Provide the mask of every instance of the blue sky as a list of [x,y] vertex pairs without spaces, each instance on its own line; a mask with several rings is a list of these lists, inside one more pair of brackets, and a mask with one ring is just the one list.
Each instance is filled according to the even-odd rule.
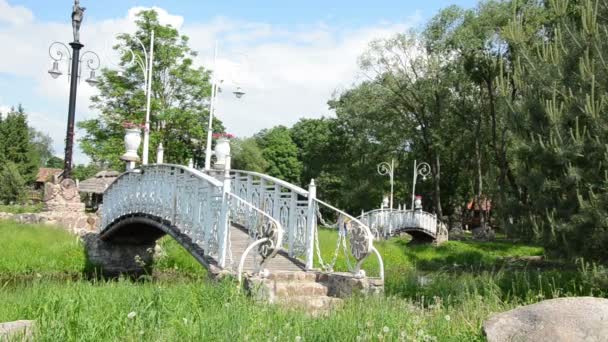
[[[311,0],[305,1],[274,0],[258,1],[201,1],[167,0],[145,1],[119,0],[81,0],[81,5],[87,8],[81,32],[81,42],[102,56],[102,66],[113,68],[113,55],[111,49],[116,34],[135,30],[133,19],[138,10],[152,7],[159,11],[161,23],[172,25],[190,37],[190,46],[199,53],[196,63],[211,69],[214,43],[219,40],[220,49],[216,72],[225,82],[226,88],[241,86],[247,93],[239,102],[226,92],[219,99],[217,110],[228,131],[239,136],[248,136],[261,129],[280,124],[290,126],[302,117],[316,117],[332,115],[326,104],[329,99],[359,81],[361,77],[356,61],[373,39],[384,38],[413,27],[419,27],[440,9],[454,4],[464,7],[475,7],[475,0],[443,1],[439,0],[415,1],[379,0],[373,1],[346,0],[332,1]],[[71,24],[70,20],[72,0],[0,0],[0,46],[11,48],[0,53],[0,111],[6,111],[9,106],[21,103],[29,114],[29,120],[34,127],[47,133],[53,138],[55,154],[63,154],[68,98],[68,82],[65,76],[53,80],[46,74],[52,63],[48,55],[48,45],[54,41],[70,42],[71,38]],[[76,116],[78,121],[98,116],[88,100],[96,91],[82,81],[79,90]],[[78,148],[75,153],[76,163],[86,163],[88,159]]]
[[[138,6],[150,7],[155,6],[167,9],[173,14],[183,16],[188,20],[197,21],[204,21],[219,16],[224,16],[242,20],[266,22],[284,26],[316,23],[321,21],[326,22],[336,22],[340,25],[351,25],[356,26],[372,24],[382,20],[395,22],[409,17],[416,12],[420,13],[423,18],[429,18],[441,8],[454,4],[465,7],[475,6],[476,0],[456,0],[452,1],[438,0],[415,1],[383,0],[370,1],[354,0],[309,0],[305,1],[287,0],[263,0],[219,1],[167,0],[145,1],[121,0],[88,1],[84,0],[80,2],[87,8],[87,15],[92,19],[102,19],[121,16],[130,8]],[[23,0],[21,1],[10,1],[11,4],[20,5],[32,9],[36,17],[45,20],[56,21],[65,20],[67,10],[71,5],[71,1],[45,0]]]

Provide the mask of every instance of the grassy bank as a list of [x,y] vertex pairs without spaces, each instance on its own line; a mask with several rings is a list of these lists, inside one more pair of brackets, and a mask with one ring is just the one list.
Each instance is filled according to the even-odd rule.
[[[180,247],[169,238],[162,241],[164,255],[156,266],[156,276],[150,281],[89,281],[78,275],[84,267],[83,247],[74,237],[60,230],[0,222],[0,321],[34,319],[38,321],[38,341],[87,341],[110,340],[143,341],[203,340],[308,341],[404,340],[413,341],[482,341],[481,324],[490,315],[519,305],[557,296],[574,295],[606,296],[606,272],[601,268],[583,265],[517,262],[517,257],[544,254],[539,247],[501,243],[451,242],[439,248],[424,246],[409,247],[401,238],[378,243],[386,265],[386,296],[379,298],[355,298],[347,300],[343,308],[324,318],[311,318],[302,313],[255,303],[237,291],[233,282],[215,283],[206,279],[204,270]],[[322,230],[320,237],[325,259],[331,259],[335,240],[333,232]],[[376,261],[371,258],[366,266],[373,273]],[[345,267],[345,259],[338,258],[337,267]]]

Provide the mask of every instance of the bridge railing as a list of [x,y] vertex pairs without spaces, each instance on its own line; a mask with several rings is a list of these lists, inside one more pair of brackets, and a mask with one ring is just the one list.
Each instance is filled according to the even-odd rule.
[[[320,248],[318,241],[318,220],[322,219],[319,208],[329,212],[341,222],[338,241],[344,243],[343,250],[350,249],[350,256],[354,258],[356,262],[349,269],[354,273],[360,273],[360,267],[364,260],[373,252],[377,255],[381,266],[383,261],[373,246],[373,235],[367,226],[359,220],[336,208],[316,198],[316,187],[313,180],[307,190],[271,176],[255,172],[236,170],[231,170],[232,192],[244,200],[250,203],[277,220],[285,231],[282,246],[288,252],[291,257],[304,259],[307,269],[314,269],[315,250],[320,264],[332,269],[334,261],[331,266],[325,265],[321,257]],[[348,236],[350,247],[346,248],[346,236]],[[380,272],[383,278],[383,265]]]
[[[257,266],[259,271],[265,262],[276,255],[281,246],[284,232],[280,223],[272,217],[238,196],[232,193],[226,193],[227,198],[230,210],[230,221],[243,227],[247,232],[250,238],[251,243],[243,253],[238,263],[238,268],[237,272],[240,281],[246,259],[252,249],[257,247],[257,253],[262,259]],[[231,248],[228,248],[229,258],[232,260]],[[230,241],[230,235],[226,238]]]
[[140,214],[145,214],[170,223],[204,250],[205,254],[223,262],[226,249],[226,243],[222,236],[226,235],[228,227],[221,216],[224,199],[221,182],[201,172],[184,166],[165,164],[145,165],[140,169],[125,173],[118,177],[104,192],[104,204],[102,208],[102,220],[101,227],[107,227],[113,222],[129,215]]
[[231,170],[232,186],[232,192],[277,220],[285,230],[285,235],[282,246],[286,249],[291,257],[305,258],[307,247],[307,235],[306,237],[308,214],[308,191],[279,179],[267,175],[249,171]]
[[423,211],[401,210],[389,209],[377,209],[362,214],[359,219],[370,228],[374,236],[378,239],[384,237],[391,236],[396,231],[402,231],[412,229],[423,231],[434,237],[437,235],[438,227],[437,215]]
[[145,165],[139,169],[124,173],[115,180],[104,193],[104,204],[102,208],[102,229],[127,216],[138,215],[145,215],[170,224],[187,236],[204,251],[205,255],[214,258],[222,268],[227,266],[227,259],[232,259],[230,247],[230,222],[238,224],[246,230],[252,241],[239,262],[239,277],[246,257],[253,248],[257,247],[257,252],[261,257],[260,266],[268,259],[275,255],[282,243],[284,233],[281,224],[271,216],[232,192],[230,175],[226,174],[219,180],[195,169],[179,165],[164,164]]

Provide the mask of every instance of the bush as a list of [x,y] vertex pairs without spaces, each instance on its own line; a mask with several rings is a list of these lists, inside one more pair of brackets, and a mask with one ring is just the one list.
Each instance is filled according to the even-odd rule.
[[25,181],[21,175],[16,165],[11,162],[7,162],[0,171],[0,202],[7,204],[15,202],[20,202],[24,199],[25,193]]

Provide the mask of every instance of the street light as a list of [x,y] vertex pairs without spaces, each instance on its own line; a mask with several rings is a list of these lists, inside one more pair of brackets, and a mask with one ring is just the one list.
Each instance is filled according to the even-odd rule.
[[141,48],[144,55],[143,60],[140,55],[135,53],[129,46],[122,46],[119,48],[131,54],[131,60],[126,64],[135,64],[139,66],[144,76],[144,90],[146,93],[146,109],[145,126],[144,131],[142,165],[148,165],[149,147],[150,115],[151,96],[152,74],[154,51],[154,32],[152,29],[151,34],[149,51],[147,51],[142,41],[134,35],[133,39]]
[[[222,91],[218,83],[222,83],[224,81],[219,79],[218,78],[216,73],[212,79],[212,88],[211,97],[209,105],[209,118],[208,125],[206,146],[205,157],[205,165],[204,169],[207,171],[211,169],[211,156],[212,152],[211,148],[213,129],[212,127],[213,119],[217,105],[217,94]],[[218,72],[217,71],[217,64],[218,44],[216,41],[214,52],[214,73]],[[233,93],[238,100],[246,93],[240,88],[242,87],[238,87]]]
[[383,162],[377,165],[377,169],[379,174],[383,176],[387,174],[390,178],[390,184],[391,188],[390,193],[390,204],[391,212],[393,209],[393,204],[394,182],[394,159],[392,159],[390,164],[386,162]]
[[246,92],[242,91],[241,87],[237,87],[236,91],[233,92],[233,93],[238,99],[242,98],[243,95],[245,95],[245,93]]
[[66,139],[63,178],[70,178],[70,174],[72,169],[72,160],[74,136],[74,130],[77,90],[82,70],[82,62],[85,62],[86,67],[91,71],[90,76],[85,81],[91,85],[95,85],[97,82],[94,71],[98,69],[100,65],[100,60],[98,55],[91,51],[86,51],[80,56],[80,50],[85,46],[80,43],[79,36],[80,26],[84,18],[84,8],[80,6],[79,1],[75,0],[73,8],[72,17],[73,35],[74,41],[69,44],[73,51],[65,44],[60,42],[53,42],[49,47],[49,55],[53,61],[52,68],[47,72],[55,79],[62,75],[59,62],[64,61],[67,63],[67,75],[70,76],[70,90]]
[[429,176],[431,172],[431,168],[429,164],[425,162],[419,163],[418,165],[416,160],[414,160],[414,172],[412,190],[412,200],[411,207],[413,211],[414,209],[415,195],[415,188],[418,174],[419,175],[423,177],[423,181]]

